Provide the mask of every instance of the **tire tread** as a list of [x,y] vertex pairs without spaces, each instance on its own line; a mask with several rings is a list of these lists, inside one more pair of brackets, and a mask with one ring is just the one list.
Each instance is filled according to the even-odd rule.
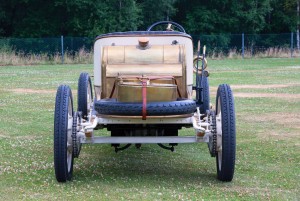
[[[181,101],[161,102],[152,102],[147,104],[147,116],[153,116],[158,115],[156,116],[165,115],[171,115],[186,114],[193,113],[196,109],[196,105],[195,101],[191,100],[179,100]],[[142,103],[130,103],[111,101],[101,101],[101,100],[95,102],[95,109],[99,114],[116,115],[122,115],[126,116],[137,115],[142,115]]]
[[88,114],[87,105],[87,96],[88,90],[87,92],[88,86],[89,85],[90,85],[91,93],[91,98],[93,97],[91,81],[90,77],[88,73],[83,72],[83,73],[80,74],[78,81],[78,105],[77,110],[82,112],[82,116],[85,120],[86,119]]
[[60,85],[57,91],[55,104],[54,127],[54,165],[56,178],[58,182],[66,182],[66,180],[70,180],[72,176],[72,167],[70,172],[68,174],[67,163],[67,155],[66,151],[67,135],[66,136],[67,130],[67,125],[69,97],[71,98],[71,103],[72,101],[72,96],[71,91],[69,87],[65,85]]
[[233,179],[235,163],[236,141],[236,134],[235,117],[234,100],[230,86],[222,83],[219,87],[217,94],[217,102],[216,104],[218,112],[218,98],[220,97],[222,117],[222,162],[221,171],[219,171],[218,166],[218,156],[216,159],[217,163],[217,167],[218,179],[222,181],[230,181]]

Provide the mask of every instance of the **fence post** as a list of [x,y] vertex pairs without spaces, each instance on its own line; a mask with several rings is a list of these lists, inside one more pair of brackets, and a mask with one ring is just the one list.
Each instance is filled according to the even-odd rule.
[[291,58],[293,58],[293,32],[291,32]]
[[63,44],[64,40],[63,42],[63,36],[61,36],[61,50],[62,60],[62,64],[64,64],[64,42]]
[[244,60],[244,33],[242,33],[242,57]]

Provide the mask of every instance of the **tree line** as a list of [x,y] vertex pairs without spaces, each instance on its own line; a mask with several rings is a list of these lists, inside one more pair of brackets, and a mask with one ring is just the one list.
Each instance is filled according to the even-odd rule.
[[84,36],[93,37],[103,33],[119,31],[140,30],[145,30],[148,26],[157,21],[166,20],[171,20],[183,25],[188,33],[193,34],[245,33],[250,34],[275,33],[282,33],[297,32],[299,37],[300,20],[299,19],[299,0],[92,0],[49,0],[45,1],[39,0],[0,0],[0,37],[49,37],[62,35],[67,36]]

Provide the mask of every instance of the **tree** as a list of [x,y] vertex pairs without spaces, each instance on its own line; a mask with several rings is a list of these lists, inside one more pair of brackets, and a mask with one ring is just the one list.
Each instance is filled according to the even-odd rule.
[[175,15],[177,10],[174,6],[177,0],[166,0],[162,1],[152,0],[137,0],[138,4],[141,6],[142,12],[142,16],[143,22],[141,26],[140,27],[141,30],[145,30],[152,24],[158,21],[169,20]]
[[[44,28],[50,29],[52,24],[49,23],[49,19],[47,14],[51,13],[53,6],[51,7],[47,1],[40,5],[38,0],[13,0],[9,1],[0,1],[0,17],[1,27],[0,34],[3,36],[7,36],[30,37],[46,35],[51,34]],[[44,12],[46,8],[48,12]]]
[[92,28],[90,33],[85,33],[89,35],[93,35],[110,32],[121,31],[136,30],[141,23],[140,16],[141,9],[137,5],[134,0],[111,0],[105,2],[103,6],[97,6],[94,8],[98,12],[94,12],[94,16],[89,19],[89,22]]
[[[270,0],[246,0],[242,1],[234,0],[223,0],[209,1],[201,0],[197,1],[193,0],[184,0],[177,4],[177,8],[181,6],[186,9],[183,13],[185,13],[185,17],[181,15],[180,20],[186,25],[186,29],[192,33],[205,33],[209,34],[214,33],[228,33],[236,31],[248,33],[258,33],[264,29],[266,24],[265,19],[267,15],[271,10],[270,4]],[[192,6],[184,6],[188,4]]]
[[47,1],[35,0],[13,0],[9,1],[0,1],[0,23],[1,21],[0,35],[4,36],[27,37],[40,37],[66,35],[69,36],[93,36],[107,32],[118,31],[137,30],[139,25],[141,24],[141,10],[134,0],[97,0],[93,1],[85,0],[76,0],[72,1],[60,0]]
[[241,23],[240,24],[240,30],[243,32],[248,33],[255,34],[259,33],[263,31],[266,25],[266,19],[267,15],[271,12],[272,8],[271,10],[270,0],[247,0],[239,3],[237,1],[237,4],[241,6],[240,7],[239,12],[236,13],[238,18]]
[[245,33],[251,34],[266,33],[286,33],[292,31],[297,31],[297,46],[299,49],[299,31],[300,27],[299,14],[299,0],[209,0],[166,0],[162,1],[152,0],[74,0],[70,1],[66,0],[53,0],[49,1],[35,0],[0,0],[0,36],[9,37],[41,37],[58,36],[62,35],[67,36],[93,36],[104,33],[117,31],[140,30],[144,30],[156,21],[167,20],[173,20],[183,25],[188,33],[194,34]]
[[285,9],[288,13],[289,12],[291,20],[290,27],[292,31],[295,31],[296,29],[296,39],[297,49],[300,50],[300,39],[299,37],[300,21],[299,15],[300,11],[300,0],[286,0],[285,3]]
[[141,24],[140,15],[141,10],[135,2],[134,0],[112,0],[80,1],[82,0],[71,1],[67,3],[63,0],[58,0],[55,6],[62,7],[61,9],[65,9],[65,13],[62,18],[63,27],[68,30],[67,35],[86,36],[95,36],[99,34],[110,32],[118,31],[137,30],[137,27]]

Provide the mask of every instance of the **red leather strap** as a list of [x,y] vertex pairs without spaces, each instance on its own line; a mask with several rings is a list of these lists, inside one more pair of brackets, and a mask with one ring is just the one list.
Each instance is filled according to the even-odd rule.
[[146,120],[147,110],[146,111],[147,103],[147,80],[142,80],[142,102],[143,100],[142,109],[142,120]]

